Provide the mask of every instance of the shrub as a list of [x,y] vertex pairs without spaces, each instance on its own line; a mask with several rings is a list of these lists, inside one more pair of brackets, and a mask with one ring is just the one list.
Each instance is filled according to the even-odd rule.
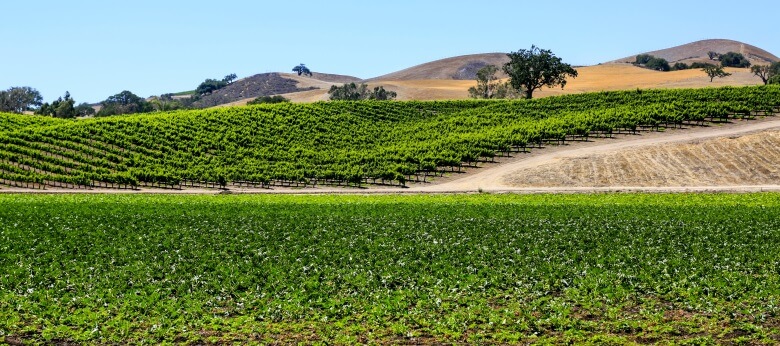
[[262,96],[248,102],[247,105],[268,104],[273,104],[286,102],[290,102],[290,100],[280,95],[277,95],[273,96]]
[[720,56],[721,66],[724,67],[732,67],[745,68],[750,67],[751,64],[742,54],[734,52],[729,52]]

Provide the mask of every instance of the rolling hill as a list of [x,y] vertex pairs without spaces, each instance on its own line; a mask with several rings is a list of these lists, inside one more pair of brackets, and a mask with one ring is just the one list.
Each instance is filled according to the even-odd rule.
[[403,70],[380,76],[368,79],[367,81],[382,81],[391,80],[395,81],[406,80],[474,80],[477,72],[481,68],[488,65],[501,66],[510,60],[505,53],[489,53],[487,54],[478,54],[458,56],[434,61],[414,66]]
[[[487,65],[501,66],[509,60],[505,53],[485,53],[459,56],[432,61],[380,76],[366,79],[351,76],[317,73],[310,77],[287,73],[260,74],[237,81],[222,91],[208,96],[201,103],[205,106],[233,106],[242,105],[259,96],[281,95],[294,102],[305,103],[328,100],[327,90],[333,85],[355,82],[365,82],[371,87],[381,86],[398,93],[397,100],[447,100],[468,98],[468,88],[474,85],[476,71]],[[664,72],[654,71],[631,65],[637,55],[631,56],[597,65],[578,67],[579,77],[569,80],[565,88],[545,88],[536,92],[533,96],[538,97],[599,91],[670,88],[690,88],[757,85],[761,81],[747,69],[726,69],[732,76],[712,81],[700,70],[691,70]],[[710,61],[707,55],[709,51],[724,53],[731,51],[743,53],[753,64],[766,64],[780,59],[775,55],[755,46],[737,41],[722,39],[711,39],[644,53],[663,58],[672,63],[681,62]],[[498,77],[507,78],[501,72]]]
[[[565,88],[546,88],[535,93],[535,97],[542,97],[565,94],[615,90],[673,88],[693,88],[727,86],[743,86],[760,84],[760,80],[747,69],[727,69],[731,76],[710,82],[709,78],[700,70],[692,70],[663,72],[653,71],[634,66],[628,63],[636,60],[635,55],[593,66],[578,67],[579,78],[569,80]],[[500,66],[508,61],[505,53],[489,53],[458,56],[425,63],[391,73],[365,80],[371,87],[382,85],[387,89],[397,92],[399,100],[439,100],[468,98],[467,89],[474,85],[474,75],[479,68],[489,64]],[[765,64],[771,61],[780,61],[777,56],[758,47],[737,41],[721,39],[699,41],[662,50],[652,51],[644,53],[664,58],[671,62],[681,61],[686,63],[709,60],[706,52],[713,51],[723,54],[730,51],[741,52],[755,64]],[[322,89],[289,93],[282,95],[296,102],[314,102],[328,99],[327,90],[332,84],[339,84],[331,81],[317,81],[317,74],[312,78],[297,78],[300,88],[316,86]],[[241,102],[235,102],[230,105],[244,104]],[[287,76],[294,79],[298,76]]]
[[[729,52],[736,52],[742,54],[754,64],[766,64],[780,60],[777,56],[762,49],[742,42],[723,39],[708,39],[694,42],[670,48],[648,52],[644,53],[665,59],[671,63],[682,62],[686,63],[711,61],[708,56],[708,52],[712,51],[721,54]],[[630,63],[635,61],[636,55],[635,55],[613,61],[619,63]]]
[[598,132],[636,132],[639,126],[658,126],[748,117],[777,111],[780,87],[760,87],[677,90],[631,91],[583,94],[518,102],[506,100],[469,100],[438,102],[326,102],[311,104],[281,104],[121,116],[49,123],[19,122],[19,115],[0,115],[0,162],[0,183],[17,187],[70,187],[189,186],[224,186],[229,182],[240,185],[265,186],[272,184],[314,186],[324,184],[403,184],[409,180],[425,180],[428,175],[439,175],[494,158],[552,142],[558,143]]

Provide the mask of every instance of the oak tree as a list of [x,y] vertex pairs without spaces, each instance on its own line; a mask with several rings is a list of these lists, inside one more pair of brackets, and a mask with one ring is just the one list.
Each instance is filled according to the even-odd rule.
[[524,93],[526,99],[531,99],[534,91],[539,89],[544,86],[553,87],[559,85],[563,88],[566,84],[566,78],[569,77],[577,78],[578,72],[568,64],[562,62],[561,58],[557,57],[549,50],[545,50],[532,45],[531,49],[527,50],[523,49],[507,54],[511,60],[502,67],[504,71],[510,78],[510,83],[513,88]]

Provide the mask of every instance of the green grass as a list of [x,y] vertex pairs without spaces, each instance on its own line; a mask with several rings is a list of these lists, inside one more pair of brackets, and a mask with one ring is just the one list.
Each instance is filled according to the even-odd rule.
[[356,196],[158,196],[136,195],[0,195],[0,339],[8,342],[141,343],[230,342],[375,343],[540,343],[617,344],[638,343],[701,344],[735,343],[776,344],[780,341],[780,194],[492,195]]
[[171,94],[174,96],[180,96],[195,95],[197,91],[195,90],[191,90],[189,91],[184,91]]

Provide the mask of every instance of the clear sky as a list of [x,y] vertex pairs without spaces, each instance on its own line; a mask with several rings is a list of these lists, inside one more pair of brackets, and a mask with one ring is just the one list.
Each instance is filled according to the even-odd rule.
[[0,54],[0,90],[15,86],[30,86],[39,90],[47,103],[69,91],[77,102],[97,102],[126,89],[144,97],[193,89],[206,78],[218,78],[234,72],[240,78],[263,72],[288,72],[299,63],[306,63],[313,71],[370,78],[437,59],[466,54],[515,51],[535,45],[550,50],[570,64],[589,65],[709,38],[733,39],[754,45],[780,56],[780,30],[774,17],[780,10],[778,0],[730,1],[493,1],[406,1],[241,1],[237,0],[183,1],[147,0],[125,1],[99,0],[6,0],[1,7],[0,31],[4,48]]

